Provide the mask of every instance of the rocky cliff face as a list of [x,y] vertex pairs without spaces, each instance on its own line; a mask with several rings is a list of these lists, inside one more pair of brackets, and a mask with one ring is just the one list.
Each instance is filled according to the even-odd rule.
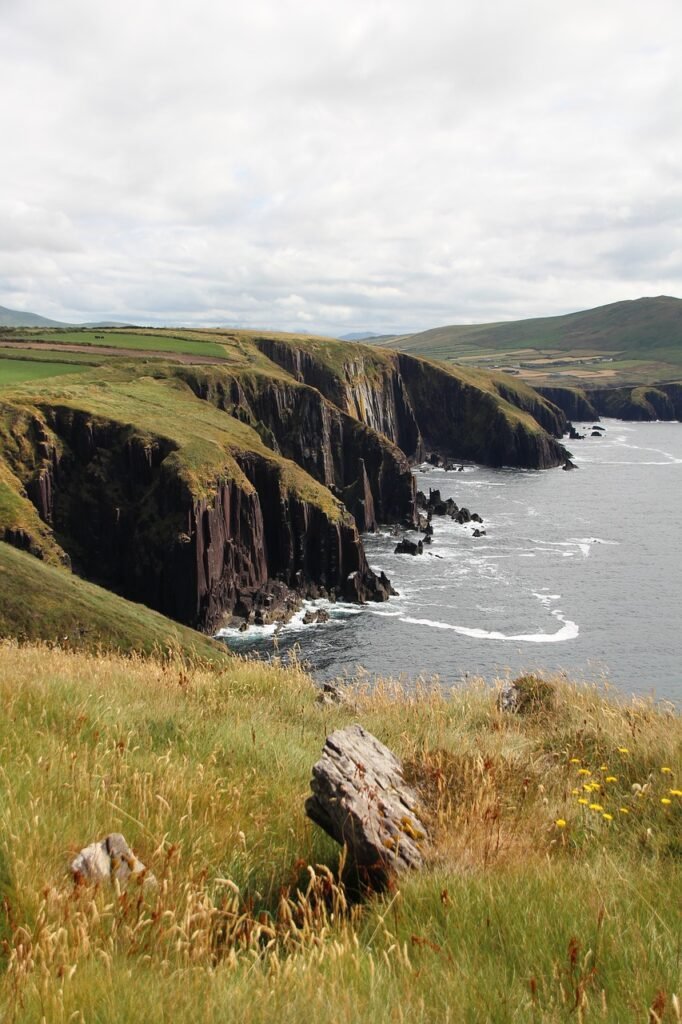
[[651,386],[640,386],[590,390],[588,394],[591,401],[600,414],[627,420],[649,421],[658,420],[682,420],[682,383],[668,383]]
[[[278,598],[272,585],[293,589],[300,596],[328,593],[359,600],[386,599],[389,587],[369,569],[355,521],[339,507],[333,515],[298,495],[283,479],[281,463],[247,452],[239,460],[243,479],[217,478],[208,496],[196,497],[179,470],[175,447],[163,438],[143,436],[123,424],[96,418],[72,408],[44,406],[33,416],[33,457],[24,463],[25,485],[43,521],[50,524],[81,574],[186,624],[212,631],[230,611],[247,613]],[[18,546],[27,547],[23,537],[16,536]]]
[[380,522],[415,522],[415,486],[409,462],[404,453],[386,437],[339,409],[313,386],[255,375],[239,377],[193,368],[183,368],[180,374],[198,396],[252,426],[274,451],[290,459],[341,498],[363,532],[374,530]]
[[608,388],[596,388],[586,389],[567,387],[537,387],[538,392],[562,409],[568,419],[575,421],[597,420],[600,415],[627,420],[649,421],[656,420],[682,420],[682,382],[673,382],[654,385],[639,385]]
[[578,422],[598,419],[599,415],[591,399],[591,395],[579,388],[563,387],[543,387],[535,389],[540,394],[554,404],[564,413],[568,420]]
[[470,459],[492,465],[515,465],[530,468],[547,468],[563,464],[568,456],[555,438],[563,434],[566,419],[558,408],[536,396],[528,389],[514,389],[513,384],[495,380],[487,390],[433,363],[398,353],[366,354],[362,345],[354,346],[358,351],[332,367],[313,352],[303,350],[287,342],[262,337],[257,342],[262,352],[297,379],[319,389],[328,400],[390,440],[412,460],[420,460],[428,450],[450,457]]

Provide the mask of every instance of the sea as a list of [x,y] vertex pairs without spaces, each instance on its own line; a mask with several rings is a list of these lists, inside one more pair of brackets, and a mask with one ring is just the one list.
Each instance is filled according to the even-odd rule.
[[[593,437],[592,424],[576,424],[585,439],[566,442],[578,467],[575,471],[494,469],[466,462],[461,473],[422,466],[416,473],[418,487],[427,494],[434,488],[482,517],[483,523],[458,524],[447,517],[433,517],[434,537],[421,556],[394,554],[398,537],[388,528],[363,538],[371,567],[386,572],[399,594],[388,602],[360,607],[343,603],[306,602],[306,608],[324,607],[331,615],[328,623],[303,624],[304,609],[286,627],[252,627],[245,633],[225,629],[218,635],[236,652],[268,659],[295,656],[306,663],[317,680],[362,678],[370,683],[377,677],[397,679],[407,688],[436,679],[446,688],[478,676],[490,682],[533,671],[547,676],[562,672],[574,680],[607,684],[626,694],[648,695],[682,705],[682,423],[632,423],[608,419],[600,421],[601,433]],[[475,528],[486,530],[484,536],[474,537]]]

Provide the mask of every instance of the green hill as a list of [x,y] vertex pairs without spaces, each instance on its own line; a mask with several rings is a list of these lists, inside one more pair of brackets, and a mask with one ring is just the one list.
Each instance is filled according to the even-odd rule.
[[226,664],[229,657],[216,642],[143,606],[124,599],[71,573],[65,568],[47,564],[39,559],[0,541],[0,637],[16,637],[33,641],[56,642],[68,648],[95,651],[99,649],[121,652],[159,653],[172,652]]
[[682,299],[666,296],[614,303],[565,315],[495,323],[447,326],[391,339],[384,343],[389,347],[416,355],[450,361],[465,362],[511,370],[531,381],[546,382],[563,378],[595,383],[645,382],[679,375],[682,364]]

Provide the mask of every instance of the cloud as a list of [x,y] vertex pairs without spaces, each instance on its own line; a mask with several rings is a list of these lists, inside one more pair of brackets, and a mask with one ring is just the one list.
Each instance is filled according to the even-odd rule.
[[682,113],[682,10],[676,0],[575,1],[562,7],[537,0],[448,3],[444,0],[329,3],[325,0],[256,0],[250,5],[121,0],[116,6],[78,0],[4,1],[0,57],[2,157],[0,169],[0,300],[63,318],[103,316],[162,323],[239,323],[277,328],[411,330],[449,322],[550,314],[643,294],[680,293],[682,140],[677,129]]

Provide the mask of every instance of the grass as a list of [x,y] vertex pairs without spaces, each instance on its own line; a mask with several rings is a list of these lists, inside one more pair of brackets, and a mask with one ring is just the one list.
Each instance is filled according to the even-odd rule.
[[48,341],[55,344],[75,344],[88,346],[111,347],[123,350],[137,350],[155,352],[172,352],[207,356],[224,357],[225,353],[222,346],[213,341],[196,340],[183,334],[160,332],[147,332],[128,330],[124,332],[104,329],[70,331],[66,330],[31,332],[30,341]]
[[0,387],[10,387],[18,383],[44,378],[76,373],[79,372],[79,367],[63,362],[38,361],[10,358],[0,354]]
[[122,652],[179,652],[188,657],[204,658],[220,663],[228,657],[221,647],[202,634],[174,622],[142,605],[128,601],[69,572],[66,568],[47,564],[33,556],[0,542],[0,637],[19,636],[26,639],[60,643],[70,649],[111,650]]
[[[300,666],[234,660],[222,669],[7,644],[0,648],[0,765],[0,882],[6,895],[0,1000],[12,1024],[41,1020],[127,1024],[134,1021],[296,1021],[333,1016],[336,1021],[679,1022],[682,916],[680,910],[682,800],[674,795],[682,777],[682,724],[674,711],[553,680],[554,699],[518,716],[498,712],[495,692],[478,683],[450,694],[424,686],[409,696],[388,683],[355,692],[351,704],[333,709],[316,703],[314,686]],[[304,817],[303,804],[312,768],[329,730],[358,720],[396,751],[421,793],[432,839],[427,869],[404,879],[387,894],[350,909],[336,877],[338,848]],[[74,888],[65,869],[80,846],[119,829],[155,875],[158,886],[117,891]],[[591,800],[610,810],[593,811],[574,794],[588,783],[602,787]],[[625,804],[631,813],[603,817]]]

